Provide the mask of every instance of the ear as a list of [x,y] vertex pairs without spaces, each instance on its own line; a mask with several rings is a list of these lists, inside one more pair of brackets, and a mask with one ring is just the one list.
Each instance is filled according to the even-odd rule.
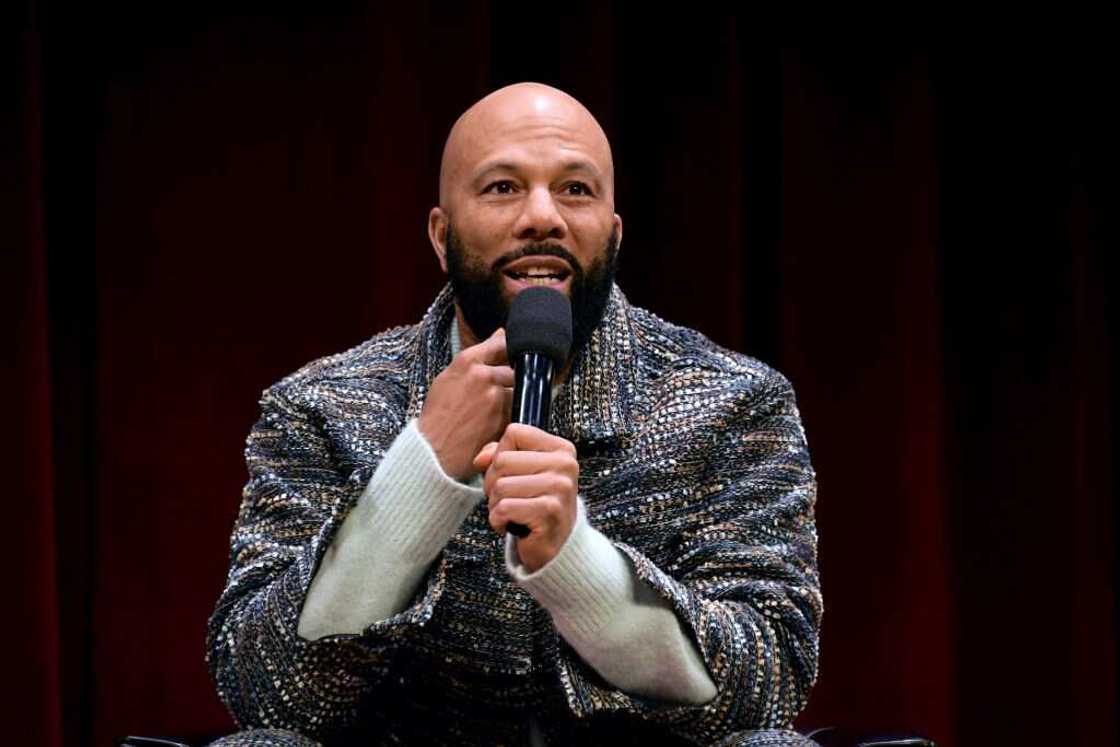
[[621,217],[616,212],[613,219],[614,229],[617,233],[617,246],[620,250],[622,244],[623,230],[623,222]]
[[446,241],[448,222],[447,213],[441,208],[437,206],[432,208],[429,214],[428,229],[429,238],[444,273],[447,273],[446,248]]

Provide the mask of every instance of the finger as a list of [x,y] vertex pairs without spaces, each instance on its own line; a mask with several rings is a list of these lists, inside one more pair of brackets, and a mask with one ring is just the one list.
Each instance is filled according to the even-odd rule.
[[565,453],[552,452],[494,451],[489,455],[489,461],[485,469],[483,490],[491,504],[506,497],[533,497],[549,494],[563,497],[570,502],[578,491],[579,468],[577,462]]
[[[512,449],[516,450],[516,442],[513,435],[510,432],[510,428],[515,424],[511,423],[507,423],[498,442],[498,446],[495,453],[495,457],[500,453]],[[512,410],[512,392],[510,395],[511,408]]]
[[574,458],[577,454],[575,446],[568,440],[532,426],[519,423],[510,423],[506,428],[503,434],[502,443],[508,443],[509,447],[517,450],[540,451],[568,451]]
[[505,332],[504,328],[499,328],[487,339],[462,351],[463,355],[473,362],[479,362],[494,366],[508,363]]
[[506,498],[490,507],[488,518],[490,524],[494,531],[504,535],[510,522],[515,522],[528,528],[530,532],[543,533],[559,521],[560,509],[558,500],[550,496],[535,498]]
[[492,382],[499,386],[510,388],[514,387],[515,379],[514,371],[509,365],[499,365],[489,366]]
[[[499,477],[494,480],[486,492],[488,499],[488,505],[492,506],[502,500],[509,498],[536,498],[546,496],[555,496],[566,502],[570,502],[576,492],[571,478],[550,472],[545,474],[509,476]],[[565,500],[562,496],[568,496]]]
[[479,472],[485,471],[489,468],[492,461],[498,445],[497,441],[491,441],[483,446],[482,448],[474,458],[472,463]]
[[552,470],[567,472],[569,467],[573,466],[570,459],[565,452],[552,452],[506,450],[492,456],[492,463],[495,471],[499,476],[526,475],[536,474]]

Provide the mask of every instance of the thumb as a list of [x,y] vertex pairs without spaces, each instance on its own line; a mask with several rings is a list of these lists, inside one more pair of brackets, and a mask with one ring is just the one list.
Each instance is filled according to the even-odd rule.
[[507,363],[507,351],[505,333],[504,328],[498,328],[491,336],[482,341],[476,346],[482,362],[488,365],[501,365]]
[[492,441],[483,446],[483,447],[473,459],[473,464],[478,471],[482,472],[488,469],[493,460],[494,455],[498,446],[498,442]]

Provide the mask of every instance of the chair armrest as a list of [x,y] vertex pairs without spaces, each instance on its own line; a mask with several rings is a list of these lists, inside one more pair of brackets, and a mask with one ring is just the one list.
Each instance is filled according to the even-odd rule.
[[883,733],[851,730],[834,727],[826,727],[814,730],[806,735],[823,747],[937,747],[931,739],[917,735],[902,733]]

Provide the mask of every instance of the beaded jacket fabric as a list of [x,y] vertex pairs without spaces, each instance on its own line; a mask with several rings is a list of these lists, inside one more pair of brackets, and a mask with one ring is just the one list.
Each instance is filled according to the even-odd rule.
[[630,304],[615,285],[603,318],[553,402],[551,430],[577,445],[580,489],[590,522],[630,559],[637,575],[671,604],[704,661],[719,694],[704,706],[679,705],[628,694],[609,685],[558,636],[548,615],[505,571],[502,539],[488,526],[485,501],[469,515],[427,574],[410,606],[358,635],[336,635],[309,642],[297,634],[298,617],[319,560],[396,436],[420,411],[430,383],[450,361],[449,331],[455,309],[448,285],[419,324],[391,329],[346,352],[316,360],[264,391],[245,453],[250,476],[232,535],[229,578],[208,625],[207,659],[221,696],[242,728],[289,729],[329,744],[528,744],[530,714],[551,744],[598,744],[618,738],[701,744],[804,744],[787,726],[804,705],[816,676],[822,603],[816,562],[815,479],[791,386],[781,374],[751,358],[723,349],[693,330],[673,325]]

